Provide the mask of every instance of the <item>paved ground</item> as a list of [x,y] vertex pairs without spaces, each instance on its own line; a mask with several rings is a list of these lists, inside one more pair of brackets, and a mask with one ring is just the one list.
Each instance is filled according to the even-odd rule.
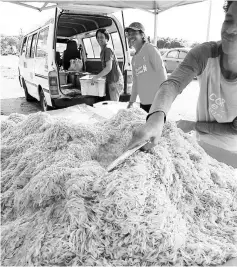
[[18,56],[0,56],[0,66],[1,74],[0,87],[1,109],[1,115],[8,115],[12,113],[16,113],[29,114],[34,112],[38,112],[40,109],[39,103],[37,101],[31,102],[27,102],[25,99],[23,90],[20,86],[18,78],[18,74],[17,70],[18,64]]
[[[24,97],[24,93],[23,89],[19,85],[17,68],[18,68],[18,56],[0,56],[0,64],[1,76],[0,85],[1,111],[1,115],[8,115],[12,113],[17,113],[28,114],[40,111],[39,103],[37,101],[31,102],[27,102]],[[194,80],[185,90],[181,95],[177,97],[172,107],[168,117],[174,120],[184,119],[195,120],[196,104],[199,92],[198,82]]]
[[30,103],[26,101],[24,97],[19,97],[21,98],[13,98],[5,99],[1,99],[1,115],[5,115],[7,116],[11,114],[12,113],[17,113],[26,114],[26,115],[40,111],[40,107],[38,102],[37,101],[31,102]]

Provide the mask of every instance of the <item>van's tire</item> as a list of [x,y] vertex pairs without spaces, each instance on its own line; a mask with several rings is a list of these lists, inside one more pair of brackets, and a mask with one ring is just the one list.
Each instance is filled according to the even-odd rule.
[[25,98],[27,102],[31,102],[35,100],[28,92],[26,84],[24,79],[22,79],[22,84],[24,91],[25,94]]
[[51,109],[47,104],[47,103],[43,90],[40,90],[40,103],[41,109],[43,112],[47,111]]

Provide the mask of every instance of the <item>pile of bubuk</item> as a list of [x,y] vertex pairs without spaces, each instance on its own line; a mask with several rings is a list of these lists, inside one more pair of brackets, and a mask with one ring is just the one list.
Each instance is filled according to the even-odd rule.
[[37,113],[28,116],[13,114],[1,124],[2,136],[1,158],[2,168],[1,183],[2,231],[1,245],[2,253],[2,266],[18,265],[54,265],[58,266],[113,265],[123,266],[132,265],[140,266],[169,265],[183,266],[198,265],[218,265],[237,255],[237,177],[234,169],[211,158],[202,150],[191,136],[185,134],[171,122],[166,123],[161,140],[153,153],[138,152],[110,174],[106,172],[106,166],[124,151],[132,135],[132,130],[144,123],[146,115],[141,109],[121,110],[116,116],[109,120],[96,123],[92,125],[82,124],[73,124],[61,118],[55,118],[45,113]]

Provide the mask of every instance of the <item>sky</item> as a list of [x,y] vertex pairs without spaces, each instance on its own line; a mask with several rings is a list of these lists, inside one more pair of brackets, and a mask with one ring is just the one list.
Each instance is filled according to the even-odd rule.
[[[209,2],[210,0],[207,1],[180,7],[176,7],[161,13],[158,16],[158,37],[167,37],[184,39],[193,42],[202,42],[206,41],[208,20]],[[25,33],[29,32],[53,16],[55,11],[51,10],[48,10],[41,12],[10,3],[0,2],[0,33],[7,35],[18,35],[21,28],[24,34]],[[124,10],[125,26],[127,26],[134,21],[140,21],[145,27],[147,35],[153,38],[154,34],[154,15],[144,11],[138,10]],[[210,36],[209,40],[214,41],[220,40],[220,35],[221,27],[224,17],[224,12],[222,8],[225,0],[212,0],[212,8],[211,19]],[[120,20],[121,16],[120,13],[115,14]]]

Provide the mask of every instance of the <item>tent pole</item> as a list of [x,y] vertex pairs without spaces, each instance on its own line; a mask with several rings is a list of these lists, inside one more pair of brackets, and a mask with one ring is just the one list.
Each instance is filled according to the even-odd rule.
[[212,0],[209,0],[209,5],[208,20],[207,32],[206,41],[208,42],[210,39],[210,28],[211,22],[212,8]]
[[154,36],[153,43],[156,47],[157,43],[157,42],[158,36],[157,38],[158,24],[158,12],[159,11],[155,10],[154,17]]
[[9,1],[10,3],[15,4],[26,7],[34,9],[38,11],[41,11],[40,8],[35,7],[24,3],[19,2],[15,2]]
[[[128,63],[127,61],[128,65],[126,66],[124,66],[124,94],[127,94],[127,81],[128,71],[131,67],[131,63],[130,52],[128,45],[128,41],[126,37],[125,38],[125,47]],[[122,9],[121,13],[123,26],[123,31],[125,30],[125,26],[124,13]]]

